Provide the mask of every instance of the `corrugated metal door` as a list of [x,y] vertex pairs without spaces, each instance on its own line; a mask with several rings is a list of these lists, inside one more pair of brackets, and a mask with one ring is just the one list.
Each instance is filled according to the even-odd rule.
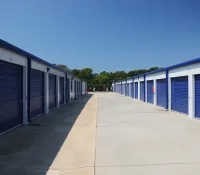
[[195,75],[195,117],[200,118],[200,75]]
[[77,80],[77,99],[79,95],[79,82]]
[[134,98],[134,83],[131,83],[131,97]]
[[74,96],[75,100],[77,96],[77,84],[75,79],[74,83],[74,87],[75,97]]
[[152,103],[153,104],[154,103],[154,99],[153,86],[154,82],[153,84],[153,80],[149,80],[151,81],[147,81],[147,101],[148,103]]
[[171,81],[171,106],[172,110],[180,112],[186,114],[188,114],[188,77],[186,76],[182,77],[172,78]]
[[125,82],[124,87],[125,85],[124,94],[126,97],[127,93],[127,84]]
[[69,100],[70,94],[70,92],[69,89],[70,91],[69,86],[69,79],[67,77],[66,82],[66,104]]
[[56,76],[52,74],[49,74],[49,109],[54,109],[52,108],[56,107]]
[[131,84],[133,83],[129,83],[129,97],[133,96],[132,95],[132,85]]
[[23,70],[21,66],[16,65],[1,61],[0,62],[0,133],[1,133],[14,127],[23,123],[23,112],[22,114],[23,107],[22,109],[23,103],[22,104],[23,95]]
[[138,99],[138,82],[135,82],[135,98]]
[[157,95],[157,105],[162,107],[167,108],[167,94],[166,90],[167,92],[166,85],[166,79],[160,79],[158,80],[157,81],[157,89],[156,87]]
[[125,95],[129,96],[129,83],[127,83],[126,87],[127,85],[127,94]]
[[141,82],[140,83],[140,100],[144,101],[144,81],[143,81]]
[[59,77],[59,104],[64,104],[64,77]]
[[38,70],[32,69],[31,68],[30,77],[31,77],[30,80],[30,118],[33,119],[35,117],[44,113],[44,72]]

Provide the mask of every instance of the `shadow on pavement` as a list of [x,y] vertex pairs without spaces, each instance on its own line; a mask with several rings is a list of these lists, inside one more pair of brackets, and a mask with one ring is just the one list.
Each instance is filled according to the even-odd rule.
[[81,97],[77,100],[64,105],[58,109],[52,110],[49,114],[41,116],[33,120],[29,125],[21,127],[15,131],[8,134],[1,138],[0,139],[0,175],[13,175],[17,174],[24,175],[45,175],[63,144],[79,115],[89,100],[92,96],[92,94],[88,94]]

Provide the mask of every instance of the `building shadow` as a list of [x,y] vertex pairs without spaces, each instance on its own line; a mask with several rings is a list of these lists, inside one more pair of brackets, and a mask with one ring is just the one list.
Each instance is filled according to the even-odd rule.
[[62,106],[58,109],[53,109],[49,114],[40,116],[34,119],[29,125],[21,127],[14,131],[7,134],[0,138],[0,175],[13,175],[17,174],[26,175],[45,175],[50,167],[54,161],[58,153],[66,139],[67,139],[68,135],[80,114],[83,109],[93,95],[91,94],[87,94],[74,101]]

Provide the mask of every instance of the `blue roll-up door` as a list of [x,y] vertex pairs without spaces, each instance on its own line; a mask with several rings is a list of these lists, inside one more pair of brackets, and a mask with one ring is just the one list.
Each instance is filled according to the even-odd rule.
[[33,119],[35,117],[44,113],[44,72],[38,70],[32,69],[31,68],[30,77],[30,118]]
[[161,79],[157,80],[157,89],[156,87],[157,95],[157,105],[162,107],[167,108],[167,102],[168,104],[167,99],[167,91],[166,93],[167,89],[166,84],[166,79]]
[[195,75],[195,117],[200,118],[200,75]]
[[138,99],[138,82],[135,82],[135,98]]
[[52,109],[56,107],[56,76],[52,74],[49,74],[49,109]]
[[144,101],[144,81],[143,81],[141,82],[140,83],[140,100]]
[[127,84],[125,82],[124,87],[125,85],[125,90],[124,94],[126,97],[127,93]]
[[185,77],[181,77],[173,78],[171,80],[171,108],[172,110],[186,114],[188,114],[188,76],[183,76]]
[[66,104],[69,100],[70,94],[69,82],[69,79],[67,77],[66,79],[66,89],[65,87],[66,91]]
[[14,127],[23,123],[23,105],[22,101],[23,97],[23,71],[22,67],[17,65],[8,63],[3,61],[0,61],[0,133],[2,133]]
[[126,87],[127,85],[127,96],[129,96],[129,83],[127,83]]
[[79,95],[79,82],[77,80],[77,99]]
[[131,83],[131,97],[134,98],[134,83]]
[[147,101],[148,103],[152,103],[153,105],[154,101],[153,85],[154,86],[153,80],[149,80],[151,81],[147,81]]
[[77,84],[75,79],[74,84],[74,89],[75,95],[74,99],[76,99],[77,95]]
[[59,104],[64,104],[64,77],[59,77]]
[[128,88],[128,92],[127,96],[131,97],[130,96],[130,83],[127,83]]

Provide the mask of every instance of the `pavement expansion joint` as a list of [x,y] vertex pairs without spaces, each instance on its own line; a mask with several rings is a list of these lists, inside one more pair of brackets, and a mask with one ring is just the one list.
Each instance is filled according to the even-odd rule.
[[155,164],[157,163],[147,164],[134,164],[130,165],[132,164],[128,165],[101,165],[103,166],[99,165],[98,167],[98,165],[94,167],[102,168],[107,167],[133,167],[148,166],[158,166],[173,165],[189,165],[200,164],[200,162],[173,162],[171,163],[159,163]]

